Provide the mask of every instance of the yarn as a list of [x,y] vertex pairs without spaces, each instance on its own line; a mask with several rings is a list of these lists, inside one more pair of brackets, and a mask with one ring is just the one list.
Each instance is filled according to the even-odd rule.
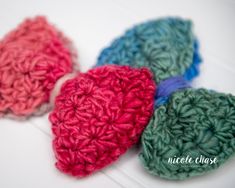
[[155,106],[157,107],[162,104],[167,102],[169,97],[172,93],[176,91],[184,88],[188,88],[190,87],[186,80],[183,77],[179,76],[175,76],[177,77],[172,77],[165,80],[159,83],[157,90],[156,88],[155,102]]
[[185,20],[178,18],[164,18],[161,19],[150,21],[137,25],[129,30],[122,36],[113,41],[111,45],[102,51],[98,59],[96,66],[107,64],[129,65],[135,67],[149,67],[153,73],[157,83],[170,77],[183,75],[186,80],[190,80],[198,75],[198,64],[200,64],[201,60],[198,50],[198,43],[192,32],[192,25],[191,21]]
[[56,98],[55,107],[49,118],[52,123],[52,130],[54,135],[53,146],[57,161],[55,166],[63,172],[78,177],[84,177],[102,168],[115,161],[133,145],[138,141],[143,130],[148,123],[153,113],[155,85],[151,72],[146,68],[137,69],[126,66],[106,65],[107,66],[98,67],[88,71],[87,73],[82,73],[72,79],[65,82],[61,89],[61,93]]
[[202,61],[201,55],[199,53],[199,45],[197,40],[195,40],[194,43],[194,48],[193,57],[192,64],[186,69],[184,74],[183,75],[184,79],[188,81],[190,81],[197,76],[198,76],[199,72],[199,65]]
[[[149,124],[144,131],[141,140],[142,146],[142,150],[140,154],[140,158],[144,166],[150,173],[167,179],[182,180],[194,176],[202,175],[219,167],[234,154],[235,150],[235,97],[229,94],[218,93],[214,91],[203,89],[196,89],[189,88],[179,90],[168,96],[168,100],[166,100],[156,109],[152,118]],[[169,158],[185,158],[188,156],[194,160],[201,157],[210,159],[216,158],[216,162],[212,164],[204,163],[169,163]]]
[[71,42],[58,30],[47,22],[46,18],[42,17],[37,17],[32,19],[27,19],[15,29],[5,36],[3,40],[0,41],[0,116],[17,117],[24,118],[33,115],[41,114],[47,111],[49,107],[48,105],[50,92],[53,88],[56,81],[65,74],[71,72],[73,68],[73,64],[76,57]]

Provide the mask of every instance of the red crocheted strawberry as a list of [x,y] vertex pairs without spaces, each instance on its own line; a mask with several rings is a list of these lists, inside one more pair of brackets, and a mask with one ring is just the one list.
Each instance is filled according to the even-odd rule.
[[93,69],[84,74],[80,74],[76,77],[68,81],[62,86],[61,93],[56,98],[54,111],[50,115],[50,120],[52,123],[52,130],[54,135],[53,146],[57,160],[56,164],[57,168],[64,172],[78,177],[82,177],[90,174],[97,170],[106,166],[116,160],[134,144],[138,141],[143,130],[148,123],[152,115],[153,111],[155,88],[155,84],[152,79],[152,75],[147,68],[136,69],[126,66],[109,65]]

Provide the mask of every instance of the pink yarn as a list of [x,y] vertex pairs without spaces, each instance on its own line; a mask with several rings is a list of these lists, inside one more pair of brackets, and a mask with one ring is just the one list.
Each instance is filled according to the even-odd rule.
[[104,167],[116,160],[134,144],[138,141],[143,130],[147,125],[153,112],[153,108],[155,88],[155,84],[152,79],[152,75],[147,68],[136,69],[126,66],[109,65],[96,68],[84,74],[80,74],[76,77],[64,83],[62,87],[60,95],[56,98],[54,111],[51,113],[49,118],[52,123],[52,130],[54,135],[53,146],[57,160],[56,165],[59,170],[77,177],[82,177],[90,174],[95,171]]
[[72,61],[75,54],[73,54],[70,41],[61,34],[54,26],[50,25],[44,17],[37,17],[33,19],[28,19],[18,26],[18,28],[10,32],[0,43],[0,116],[6,115],[21,116],[27,116],[38,113],[42,113],[47,110],[42,108],[48,103],[50,93],[53,88],[56,81],[65,74],[71,72],[73,67]]

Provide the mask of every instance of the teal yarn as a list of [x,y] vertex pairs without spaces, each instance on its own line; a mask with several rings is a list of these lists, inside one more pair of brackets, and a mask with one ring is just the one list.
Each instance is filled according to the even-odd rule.
[[146,22],[135,26],[129,30],[122,36],[113,41],[111,45],[102,51],[98,59],[96,66],[100,66],[107,64],[129,65],[135,67],[140,67],[145,66],[151,69],[154,75],[155,80],[157,83],[169,77],[183,75],[186,80],[190,80],[198,75],[198,65],[200,64],[201,60],[198,50],[198,43],[192,31],[192,25],[191,21],[178,18],[173,18],[169,17]]
[[[144,166],[151,174],[159,176],[163,178],[174,180],[182,180],[194,176],[202,175],[219,167],[233,155],[235,151],[235,97],[230,94],[226,94],[204,89],[196,89],[188,88],[177,91],[170,95],[168,101],[159,106],[155,111],[153,117],[144,131],[141,139],[142,149],[140,154],[140,158]],[[186,158],[187,156],[191,157],[194,161],[193,163],[170,163],[168,159]],[[196,158],[200,158],[201,156],[208,160],[216,158],[216,162],[212,164],[202,163],[196,163]]]

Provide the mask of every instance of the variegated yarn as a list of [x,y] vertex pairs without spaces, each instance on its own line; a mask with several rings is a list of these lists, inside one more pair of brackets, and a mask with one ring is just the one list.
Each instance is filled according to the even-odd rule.
[[102,51],[98,59],[97,66],[108,64],[129,65],[135,67],[142,67],[144,66],[150,68],[154,75],[156,83],[159,83],[160,81],[173,76],[183,75],[185,79],[190,80],[198,75],[198,65],[201,61],[198,52],[198,44],[192,32],[192,25],[191,21],[178,18],[162,18],[137,25],[129,30],[122,36],[113,41],[113,43]]

